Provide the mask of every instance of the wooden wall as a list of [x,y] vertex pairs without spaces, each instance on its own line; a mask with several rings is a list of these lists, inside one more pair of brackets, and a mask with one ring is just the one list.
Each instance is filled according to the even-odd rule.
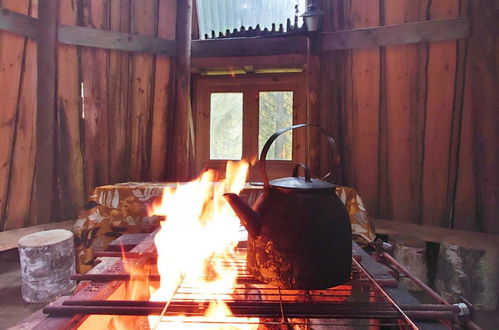
[[[35,132],[36,112],[37,44],[32,40],[0,30],[0,109],[1,113],[0,118],[0,229],[10,229],[20,227],[29,222],[30,216],[29,212],[32,192],[35,163]],[[36,17],[38,12],[37,8],[38,0],[5,0],[0,4],[5,8],[23,14]],[[6,219],[14,219],[7,222]]]
[[[341,148],[343,183],[355,187],[367,203],[369,211],[376,217],[499,234],[497,191],[498,160],[496,30],[497,12],[495,0],[322,0],[325,32],[468,16],[471,25],[470,38],[428,42],[429,32],[452,39],[452,31],[437,31],[429,25],[412,36],[410,29],[394,38],[401,43],[401,35],[423,42],[386,45],[385,40],[395,29],[381,33],[356,31],[346,40],[325,37],[308,57],[309,118],[334,132]],[[177,39],[189,35],[191,0],[59,0],[57,24],[61,24],[56,49],[54,106],[41,109],[36,104],[50,104],[37,97],[37,81],[51,81],[36,74],[50,72],[39,66],[37,53],[46,55],[46,44],[36,44],[38,25],[24,16],[13,28],[13,15],[0,9],[0,231],[29,225],[73,218],[95,186],[119,181],[188,178],[187,168],[192,156],[192,125],[190,111],[188,73],[189,64],[190,43]],[[281,61],[261,54],[284,56],[308,53],[306,36],[296,36],[291,38],[196,41],[192,43],[192,55],[215,58],[225,64],[228,56],[246,56],[244,61]],[[0,7],[36,18],[38,6],[54,0],[0,0]],[[34,189],[44,172],[35,173],[38,162],[53,169],[54,178],[50,189]],[[48,132],[37,139],[37,113],[48,119]],[[310,153],[320,155],[318,167],[327,165],[326,145]],[[96,30],[82,31],[74,26],[135,34],[126,36],[110,32],[106,36]],[[53,151],[46,155],[35,146],[52,141]],[[178,1],[182,6],[181,33],[176,30]],[[173,59],[175,45],[164,39],[174,40],[184,54]],[[47,204],[53,214],[36,214],[40,207]],[[453,35],[466,36],[462,29]],[[466,26],[461,19],[455,26]],[[17,34],[3,31],[17,29]],[[354,47],[360,41],[363,47]]]
[[[53,137],[55,152],[53,163],[55,176],[52,190],[54,198],[48,196],[40,202],[53,204],[53,215],[35,219],[32,201],[36,150],[35,132],[37,77],[37,41],[0,30],[0,100],[2,100],[0,122],[0,231],[53,221],[74,218],[95,186],[132,180],[160,180],[166,177],[167,132],[171,123],[169,119],[174,100],[173,75],[175,70],[174,61],[165,55],[85,47],[59,43],[56,47],[56,105],[52,115],[55,121]],[[164,39],[175,40],[176,0],[59,0],[58,24],[84,26],[98,29],[153,36]],[[3,8],[36,17],[38,0],[4,0],[0,3]]]
[[321,55],[321,123],[327,123],[338,138],[341,146],[343,183],[355,187],[367,203],[368,209],[373,216],[409,222],[499,234],[497,198],[497,143],[498,139],[497,114],[497,87],[496,44],[493,22],[497,15],[494,1],[444,0],[335,0],[323,1],[325,30],[329,31],[469,16],[471,24],[471,35],[468,39],[440,41],[336,51]]

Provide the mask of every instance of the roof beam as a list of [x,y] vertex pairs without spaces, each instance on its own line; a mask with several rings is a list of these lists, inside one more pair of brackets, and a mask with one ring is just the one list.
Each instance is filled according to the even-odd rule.
[[74,45],[110,49],[137,52],[143,52],[156,54],[159,53],[174,56],[176,51],[175,41],[171,40],[161,39],[152,36],[131,34],[79,26],[60,25],[58,31],[58,41],[61,43]]
[[285,55],[263,56],[249,56],[227,57],[194,57],[191,61],[191,67],[196,68],[224,68],[228,69],[236,67],[252,66],[257,69],[259,68],[286,67],[301,67],[308,62],[306,54],[283,54]]
[[242,38],[232,38],[208,40],[196,40],[192,41],[192,57],[220,57],[243,56],[277,55],[284,54],[306,54],[307,50],[307,38],[304,36],[298,36],[284,37],[264,37]]
[[421,41],[435,41],[465,38],[469,36],[469,21],[465,16],[453,19],[443,20],[426,21],[387,26],[383,26],[368,28],[363,28],[350,30],[322,33],[322,52],[347,49],[366,48],[400,44],[417,43]]

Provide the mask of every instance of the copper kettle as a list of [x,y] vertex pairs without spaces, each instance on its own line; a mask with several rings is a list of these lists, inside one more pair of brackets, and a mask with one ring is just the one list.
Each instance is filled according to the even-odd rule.
[[[298,289],[324,289],[344,283],[349,280],[351,271],[352,243],[351,225],[344,205],[335,193],[336,185],[330,182],[312,178],[308,166],[298,163],[294,168],[292,176],[269,181],[266,170],[265,161],[268,150],[276,138],[287,131],[302,127],[310,126],[319,129],[322,134],[326,136],[332,149],[336,150],[334,140],[327,131],[315,125],[299,124],[278,131],[269,138],[263,147],[260,158],[260,169],[264,184],[264,191],[252,208],[237,195],[229,193],[224,195],[248,232],[248,243],[247,266],[250,273],[263,282],[285,288]],[[298,172],[301,167],[304,171],[305,177],[298,176]]]

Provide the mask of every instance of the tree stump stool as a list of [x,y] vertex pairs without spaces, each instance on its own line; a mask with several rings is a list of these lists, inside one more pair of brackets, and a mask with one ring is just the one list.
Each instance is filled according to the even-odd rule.
[[[394,235],[389,237],[394,245],[394,258],[405,267],[414,275],[423,282],[427,283],[427,273],[426,250],[426,242],[422,240],[413,237],[401,235]],[[420,291],[423,290],[411,280],[407,278],[401,278],[400,283],[406,289],[416,291]]]
[[73,291],[76,285],[75,281],[70,280],[70,276],[75,273],[75,262],[74,241],[72,231],[58,229],[57,230],[43,231],[24,236],[18,242],[18,247],[20,258],[22,281],[22,296],[25,301],[33,303],[48,302],[53,300],[60,296],[69,294]]
[[471,302],[475,308],[488,311],[494,311],[498,306],[499,284],[499,251],[491,249],[487,250],[473,249],[445,243],[441,243],[439,253],[435,285],[440,294],[450,302],[460,301],[462,297]]

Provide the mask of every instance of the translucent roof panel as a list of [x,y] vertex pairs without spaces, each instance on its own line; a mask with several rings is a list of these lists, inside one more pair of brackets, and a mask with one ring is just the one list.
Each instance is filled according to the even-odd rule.
[[[205,34],[210,35],[212,30],[218,35],[219,32],[224,32],[228,29],[232,31],[235,28],[239,28],[243,25],[247,30],[250,26],[254,28],[258,23],[262,30],[265,28],[271,29],[272,23],[276,23],[276,29],[281,23],[285,28],[288,17],[293,25],[295,15],[301,15],[305,10],[306,4],[306,0],[197,0],[197,7],[200,37],[203,39]],[[298,17],[298,26],[302,25],[302,18]],[[298,6],[298,14],[296,12],[295,6]]]

